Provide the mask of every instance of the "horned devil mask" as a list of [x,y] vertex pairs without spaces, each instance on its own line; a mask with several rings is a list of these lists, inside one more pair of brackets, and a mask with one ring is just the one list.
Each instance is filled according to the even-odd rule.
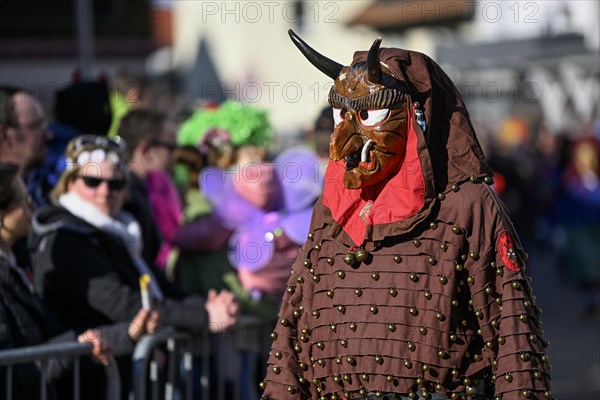
[[396,173],[403,163],[407,144],[409,104],[405,83],[396,78],[388,66],[380,61],[379,52],[381,38],[375,40],[369,51],[367,62],[362,61],[347,66],[343,66],[317,52],[309,46],[290,29],[289,33],[293,42],[308,60],[322,72],[334,80],[334,84],[329,94],[329,102],[333,108],[335,127],[330,140],[330,157],[334,162],[341,160],[344,167],[344,184],[347,189],[356,189],[376,185],[384,182]]

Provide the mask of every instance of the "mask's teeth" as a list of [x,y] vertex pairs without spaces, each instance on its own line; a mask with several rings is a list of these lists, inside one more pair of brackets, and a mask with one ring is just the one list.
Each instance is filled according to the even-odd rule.
[[363,146],[361,154],[361,162],[367,162],[368,151],[369,151],[372,140],[369,139]]

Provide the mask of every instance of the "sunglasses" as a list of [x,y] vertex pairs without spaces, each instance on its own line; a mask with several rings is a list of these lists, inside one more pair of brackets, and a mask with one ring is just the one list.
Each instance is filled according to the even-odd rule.
[[106,179],[94,177],[86,176],[79,176],[83,181],[86,186],[90,188],[96,188],[100,186],[102,182],[107,182],[109,189],[115,191],[120,191],[126,186],[127,182],[125,179]]

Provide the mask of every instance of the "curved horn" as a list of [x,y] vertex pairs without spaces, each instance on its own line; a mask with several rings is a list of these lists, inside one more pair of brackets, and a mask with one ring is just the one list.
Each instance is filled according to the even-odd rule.
[[381,83],[382,77],[382,71],[379,56],[379,49],[382,39],[383,38],[379,38],[374,41],[369,51],[367,60],[368,66],[368,80],[372,83],[378,84]]
[[335,80],[338,76],[343,67],[344,66],[324,56],[313,49],[309,46],[298,36],[290,29],[288,32],[293,42],[305,57],[319,70],[331,78]]

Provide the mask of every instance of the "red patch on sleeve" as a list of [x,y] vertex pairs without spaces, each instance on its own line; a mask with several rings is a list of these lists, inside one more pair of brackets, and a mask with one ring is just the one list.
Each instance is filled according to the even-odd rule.
[[510,234],[506,231],[502,231],[498,238],[497,247],[497,251],[501,260],[508,269],[514,271],[519,271],[520,269],[514,243]]

